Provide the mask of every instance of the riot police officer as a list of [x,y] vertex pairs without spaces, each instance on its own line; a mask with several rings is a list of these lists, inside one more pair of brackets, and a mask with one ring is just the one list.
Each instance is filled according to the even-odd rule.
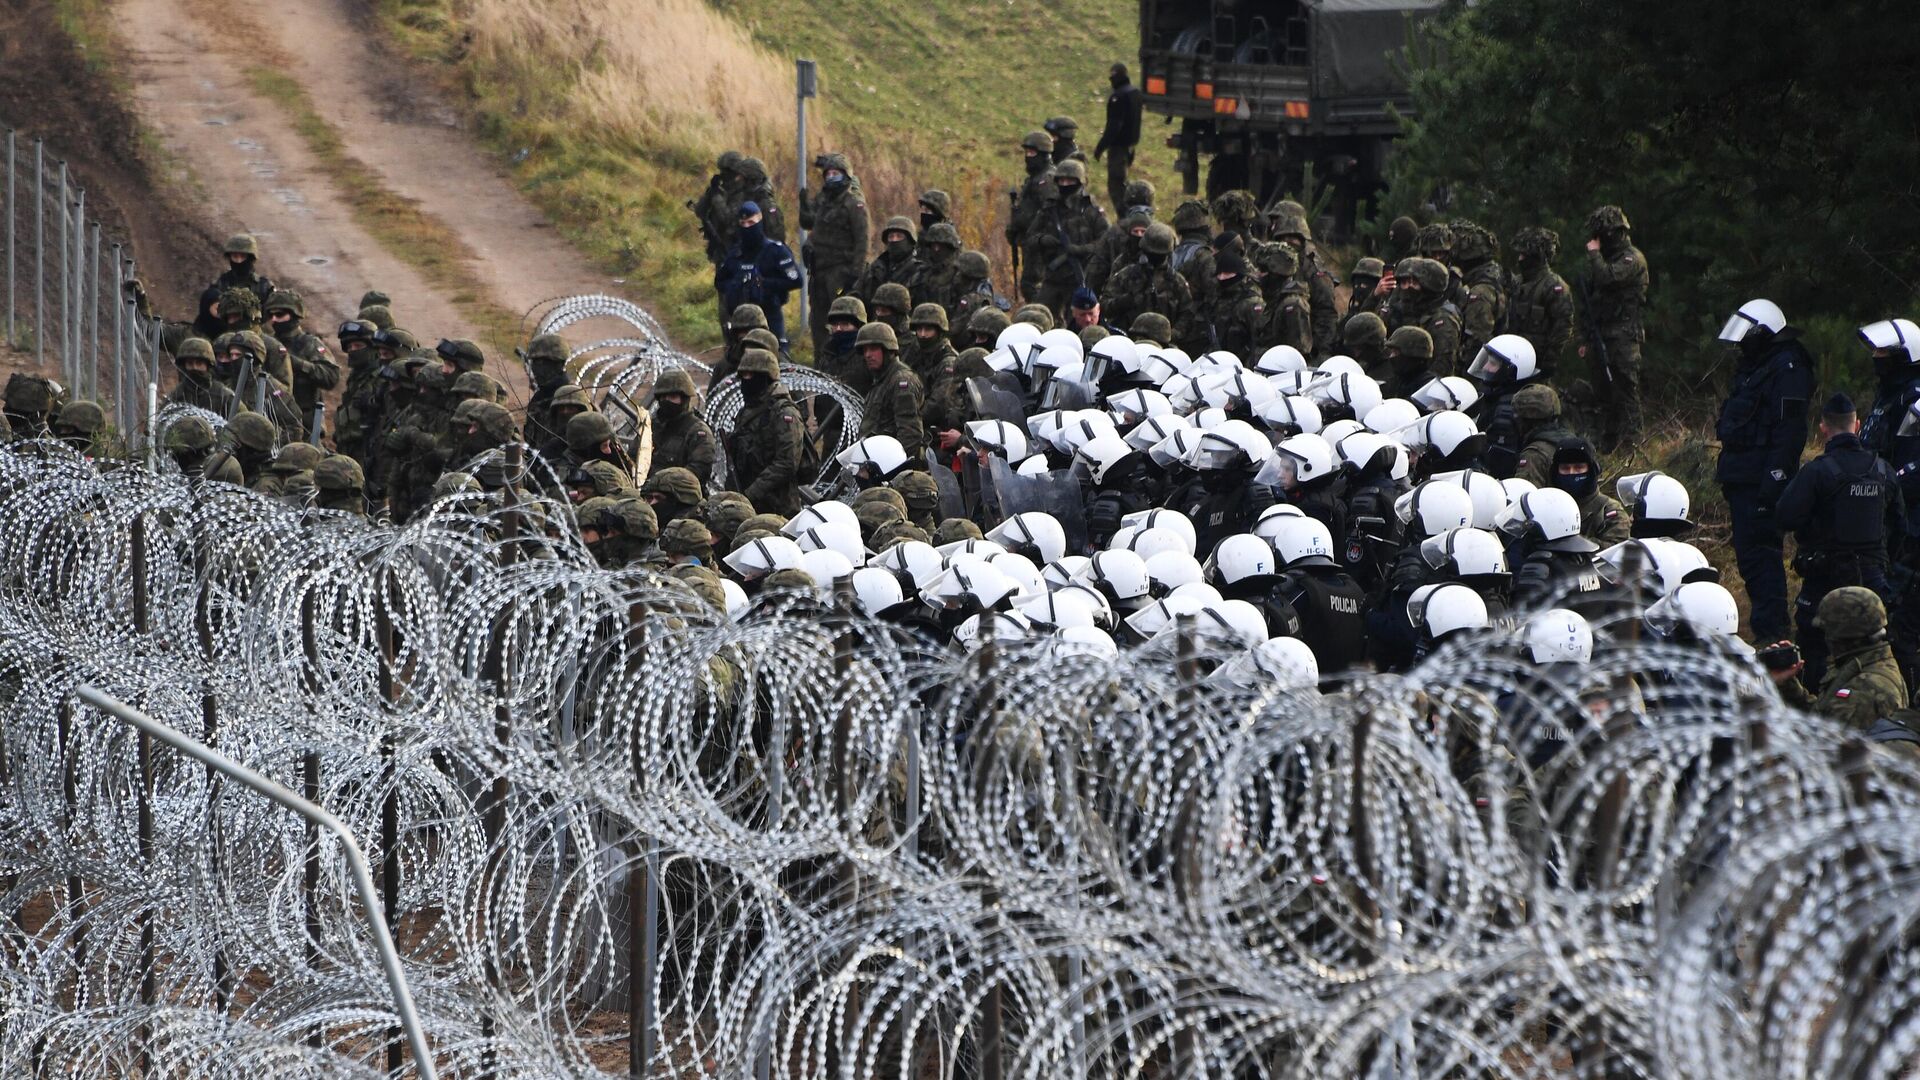
[[1737,367],[1715,427],[1722,449],[1715,472],[1729,507],[1736,560],[1750,601],[1752,630],[1756,640],[1771,641],[1788,637],[1786,586],[1781,530],[1773,515],[1777,501],[1798,468],[1807,437],[1807,413],[1816,381],[1812,357],[1777,305],[1763,298],[1745,303],[1722,328],[1718,338],[1737,352]]
[[1794,563],[1803,580],[1795,606],[1800,645],[1809,681],[1818,685],[1826,670],[1827,649],[1824,634],[1814,621],[1821,600],[1832,590],[1848,586],[1866,586],[1884,599],[1890,592],[1887,574],[1889,549],[1897,550],[1905,535],[1905,507],[1893,469],[1862,444],[1854,404],[1845,394],[1836,394],[1826,403],[1820,423],[1824,452],[1797,473],[1780,497],[1775,514],[1779,528],[1794,530],[1799,543]]

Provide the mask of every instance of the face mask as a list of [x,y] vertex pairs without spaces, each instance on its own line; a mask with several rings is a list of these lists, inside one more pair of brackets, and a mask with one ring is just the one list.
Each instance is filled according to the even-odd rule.
[[923,230],[930,227],[943,219],[938,214],[928,211],[923,211],[919,216],[920,223]]
[[943,267],[953,262],[958,255],[944,244],[935,244],[926,249],[924,253],[927,261],[930,265]]
[[657,402],[657,414],[661,420],[671,420],[676,419],[685,413],[688,407],[685,402],[676,402],[666,399],[662,399]]
[[845,174],[837,172],[825,173],[824,187],[829,190],[836,190],[846,187],[851,179]]
[[1110,84],[1113,88],[1118,89],[1128,85],[1128,80],[1124,77],[1118,74],[1110,75]]
[[1045,171],[1051,164],[1050,158],[1044,154],[1036,154],[1027,158],[1025,162],[1026,172],[1030,175],[1037,175]]
[[763,399],[771,392],[771,380],[763,375],[752,375],[741,378],[741,384],[743,396],[748,402],[756,402]]
[[1058,191],[1062,200],[1069,200],[1078,195],[1081,185],[1069,183],[1056,185]]
[[1594,471],[1590,470],[1586,474],[1576,475],[1555,475],[1552,485],[1566,492],[1577,500],[1583,501],[1596,490],[1596,477]]
[[914,249],[913,241],[904,239],[890,241],[885,245],[888,254],[897,258],[903,258],[911,255]]
[[829,336],[829,345],[833,351],[843,353],[851,350],[857,336],[857,330],[833,331]]
[[1166,254],[1150,252],[1145,252],[1142,256],[1148,265],[1156,269],[1160,268],[1166,265],[1170,257]]

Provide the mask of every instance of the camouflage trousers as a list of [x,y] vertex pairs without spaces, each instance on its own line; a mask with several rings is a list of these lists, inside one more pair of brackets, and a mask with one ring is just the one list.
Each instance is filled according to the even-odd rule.
[[1636,438],[1642,428],[1642,413],[1640,375],[1642,345],[1637,335],[1605,336],[1607,372],[1597,372],[1596,385],[1602,398],[1603,418],[1603,441],[1610,446],[1616,446]]
[[1117,221],[1126,215],[1127,207],[1125,200],[1125,193],[1128,169],[1133,155],[1132,148],[1115,147],[1109,150],[1106,156],[1107,188],[1112,209],[1112,219]]

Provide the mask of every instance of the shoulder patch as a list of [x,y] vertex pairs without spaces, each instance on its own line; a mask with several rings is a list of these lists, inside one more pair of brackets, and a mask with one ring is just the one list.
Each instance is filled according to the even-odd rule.
[[781,415],[781,419],[783,423],[792,424],[798,422],[798,417],[792,413],[783,411]]
[[1551,291],[1555,294],[1560,294],[1565,292],[1565,286],[1557,284],[1553,286]]
[[1841,699],[1846,699],[1850,697],[1850,688],[1842,688],[1836,689],[1834,696]]
[[897,388],[902,389],[909,389],[909,383],[907,379],[902,379],[897,382]]

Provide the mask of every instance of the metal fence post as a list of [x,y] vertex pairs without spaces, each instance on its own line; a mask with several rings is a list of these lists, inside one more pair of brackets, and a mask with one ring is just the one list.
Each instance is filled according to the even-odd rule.
[[89,399],[99,402],[99,362],[100,352],[99,323],[100,307],[109,294],[103,287],[107,275],[102,272],[101,252],[102,240],[102,225],[95,220],[91,229],[91,247],[87,264],[89,275],[93,280],[94,299],[87,309],[89,324],[88,338],[89,344],[85,361],[86,382],[90,390]]
[[124,443],[128,426],[126,422],[126,381],[124,375],[125,337],[127,298],[119,288],[119,279],[125,264],[122,246],[116,242],[112,247],[112,256],[115,273],[112,366],[113,376],[114,408]]
[[10,128],[7,133],[6,217],[5,235],[7,291],[6,324],[6,342],[10,347],[16,343],[16,218],[17,209],[16,184],[17,132]]
[[[65,380],[68,364],[69,343],[66,339],[71,323],[70,293],[66,285],[70,277],[71,247],[71,227],[67,166],[64,161],[59,161],[57,204],[59,212],[59,262],[58,266],[59,298],[59,314],[57,322],[62,336],[61,348],[57,357]],[[41,321],[44,328],[48,322],[43,313]]]
[[34,329],[36,364],[44,365],[45,316],[44,286],[45,278],[45,191],[44,142],[36,139],[35,144],[35,255],[36,261],[35,288]]

